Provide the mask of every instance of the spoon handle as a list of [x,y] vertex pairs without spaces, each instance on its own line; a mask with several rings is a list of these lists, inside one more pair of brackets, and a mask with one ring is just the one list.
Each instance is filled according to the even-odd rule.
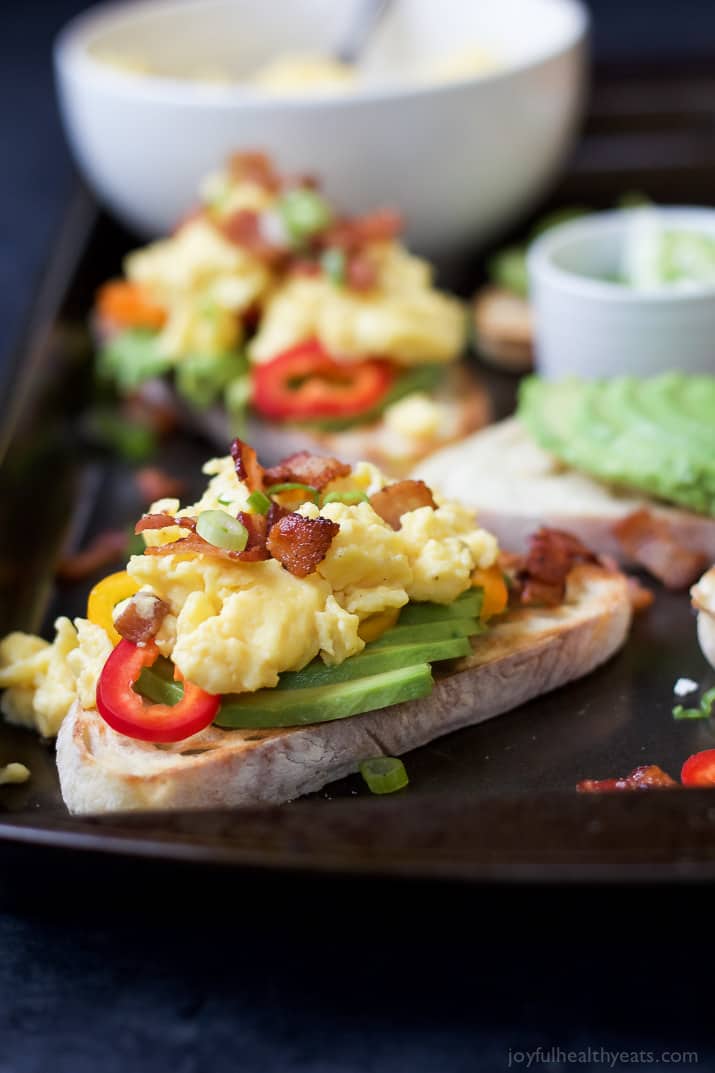
[[354,64],[358,61],[375,29],[391,5],[392,0],[360,0],[353,9],[352,17],[348,29],[336,54],[340,61],[347,64]]

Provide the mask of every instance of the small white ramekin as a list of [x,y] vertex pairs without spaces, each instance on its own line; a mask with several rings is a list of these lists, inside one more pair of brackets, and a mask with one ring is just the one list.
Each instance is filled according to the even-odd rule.
[[[529,286],[534,311],[536,366],[541,375],[552,379],[571,375],[588,378],[624,375],[653,375],[673,369],[691,373],[715,373],[715,286],[695,285],[686,287],[667,285],[643,291],[609,280],[618,273],[628,227],[637,208],[589,215],[551,229],[534,242],[528,253]],[[715,209],[690,207],[663,207],[656,210],[668,227],[692,230],[715,237]]]

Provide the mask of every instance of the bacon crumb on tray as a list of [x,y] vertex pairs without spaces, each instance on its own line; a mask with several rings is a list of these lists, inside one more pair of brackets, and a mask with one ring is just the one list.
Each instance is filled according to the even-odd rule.
[[575,788],[580,792],[594,793],[592,792],[625,791],[672,788],[680,785],[657,765],[644,765],[636,768],[624,777],[599,780],[587,779],[580,781]]
[[668,588],[676,589],[685,587],[695,580],[707,564],[706,557],[682,546],[673,534],[673,530],[667,520],[655,517],[649,510],[643,508],[630,514],[613,526],[613,532],[624,551],[633,561],[644,567]]
[[400,530],[402,515],[425,506],[436,509],[437,505],[434,500],[431,491],[424,481],[408,479],[396,482],[373,494],[370,498],[370,504],[375,512],[395,530]]
[[74,554],[65,556],[58,563],[56,573],[58,579],[69,582],[85,580],[98,570],[119,561],[126,555],[127,543],[127,533],[123,530],[106,530],[96,536],[86,548]]
[[267,546],[272,556],[296,577],[305,577],[312,573],[316,567],[325,557],[333,539],[339,530],[339,524],[322,517],[311,519],[296,513],[290,513],[272,526],[268,537]]
[[148,503],[167,498],[180,498],[185,490],[185,482],[180,479],[174,477],[158,467],[154,466],[146,466],[137,470],[135,474],[135,481],[143,500]]

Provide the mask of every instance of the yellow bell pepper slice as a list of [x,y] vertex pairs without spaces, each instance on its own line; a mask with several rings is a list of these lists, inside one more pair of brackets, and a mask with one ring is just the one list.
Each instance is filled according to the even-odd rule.
[[95,585],[88,596],[87,618],[93,623],[103,628],[114,645],[118,644],[121,639],[113,624],[113,612],[116,605],[139,591],[140,585],[125,571],[120,571],[109,575]]
[[509,594],[506,582],[499,566],[495,564],[491,567],[486,569],[476,569],[472,574],[472,585],[483,589],[484,594],[480,617],[481,622],[486,622],[491,617],[504,611],[507,607]]
[[396,624],[399,617],[400,609],[387,609],[369,616],[361,622],[357,633],[366,644],[380,637],[384,632]]

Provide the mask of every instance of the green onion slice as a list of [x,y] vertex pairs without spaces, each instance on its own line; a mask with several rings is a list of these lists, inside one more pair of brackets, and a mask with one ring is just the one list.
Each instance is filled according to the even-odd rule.
[[319,494],[315,487],[299,482],[286,482],[269,486],[265,491],[268,496],[271,496],[290,491],[302,491],[306,493],[308,497],[312,499],[314,503],[318,504]]
[[268,496],[259,490],[255,490],[248,496],[247,503],[252,513],[266,515],[271,507],[271,501]]
[[216,510],[209,510],[199,514],[196,525],[196,532],[209,543],[224,550],[241,552],[245,549],[248,539],[248,532],[241,522],[222,511]]
[[306,188],[295,188],[285,192],[279,200],[277,207],[282,224],[293,242],[299,245],[313,236],[327,229],[332,221],[332,214],[329,204],[316,191]]
[[700,703],[698,708],[686,709],[681,704],[673,708],[672,712],[673,718],[677,720],[700,719],[709,719],[713,714],[712,710],[715,703],[715,686],[705,692],[701,698]]
[[217,501],[224,506],[228,506],[232,505],[233,501],[232,497],[222,496],[218,496]]
[[381,756],[365,760],[359,764],[359,771],[373,794],[385,794],[394,792],[407,786],[409,781],[405,767],[401,760],[397,758]]
[[335,502],[339,502],[349,505],[361,502],[369,502],[369,498],[364,492],[357,490],[347,490],[340,492],[331,492],[324,495],[322,501],[323,505]]
[[335,286],[341,286],[345,283],[346,275],[346,258],[343,250],[336,247],[332,247],[325,250],[320,257],[320,265],[323,272],[331,281]]

